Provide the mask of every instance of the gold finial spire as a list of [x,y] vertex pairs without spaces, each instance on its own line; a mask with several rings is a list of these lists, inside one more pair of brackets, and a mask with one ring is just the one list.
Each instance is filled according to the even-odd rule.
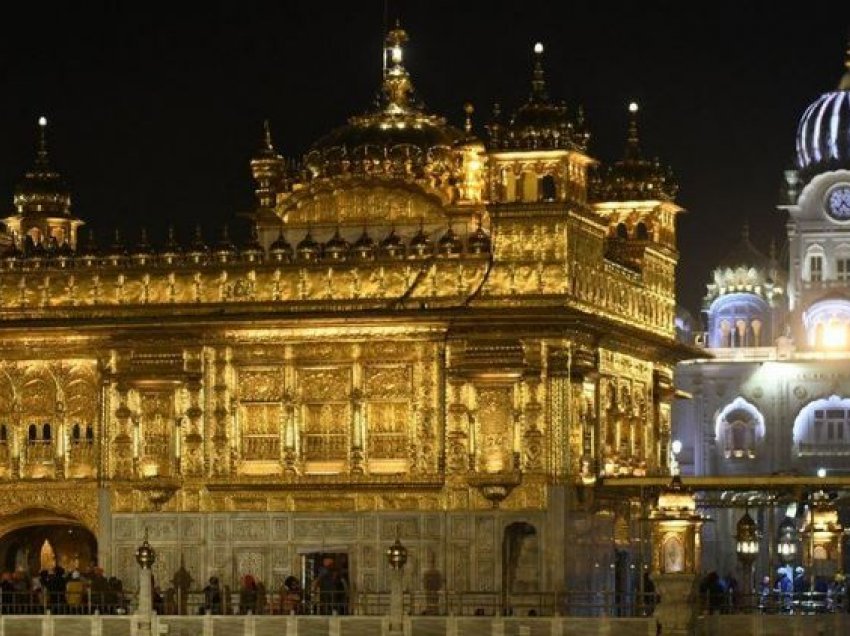
[[627,140],[626,159],[640,159],[640,145],[638,125],[638,118],[639,106],[637,102],[631,101],[628,106],[630,116],[628,134]]
[[38,119],[38,129],[39,133],[37,153],[36,166],[40,169],[47,169],[49,165],[48,149],[47,142],[47,127],[48,121],[45,116],[40,116]]
[[397,20],[395,27],[387,33],[384,49],[384,67],[383,92],[389,109],[399,112],[406,110],[409,105],[410,95],[413,89],[409,74],[404,65],[404,46],[409,40],[407,33]]
[[548,98],[545,85],[545,78],[543,62],[544,45],[540,42],[536,42],[533,48],[534,56],[534,66],[532,78],[532,101],[546,101]]
[[464,129],[467,134],[471,134],[472,130],[472,116],[474,112],[474,105],[470,102],[466,102],[464,105],[465,120]]
[[265,149],[271,152],[274,152],[274,146],[273,146],[269,119],[266,118],[263,125],[264,129],[264,145]]
[[844,65],[846,70],[840,81],[838,89],[840,91],[850,91],[850,32],[848,32],[848,38],[846,46],[845,59]]

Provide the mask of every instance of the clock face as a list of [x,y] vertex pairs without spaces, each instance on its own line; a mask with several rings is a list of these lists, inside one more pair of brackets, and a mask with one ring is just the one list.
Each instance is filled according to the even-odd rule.
[[835,220],[840,221],[850,221],[850,185],[840,185],[831,189],[827,196],[826,207],[828,215]]

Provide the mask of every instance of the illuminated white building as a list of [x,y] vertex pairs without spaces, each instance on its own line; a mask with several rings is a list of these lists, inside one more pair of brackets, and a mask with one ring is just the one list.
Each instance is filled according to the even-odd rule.
[[[683,363],[677,367],[677,387],[693,396],[674,405],[674,437],[683,443],[677,460],[684,475],[704,476],[815,475],[850,475],[850,50],[846,71],[837,89],[819,96],[801,116],[796,139],[797,167],[785,173],[786,193],[779,212],[787,215],[787,261],[781,263],[772,248],[767,256],[753,245],[745,228],[739,244],[716,267],[703,304],[704,331],[695,340],[713,357]],[[717,493],[712,512],[718,523],[706,525],[705,567],[720,572],[735,571],[734,526],[743,511],[723,507],[748,500],[759,506],[758,479],[753,478],[753,493]],[[777,534],[792,501],[758,508],[762,538],[758,572],[767,573],[768,561],[781,560],[774,552]]]

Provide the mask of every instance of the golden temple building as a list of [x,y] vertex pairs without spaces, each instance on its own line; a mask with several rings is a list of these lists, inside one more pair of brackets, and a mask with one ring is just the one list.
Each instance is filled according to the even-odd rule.
[[613,542],[629,551],[636,510],[626,501],[600,507],[591,497],[597,477],[668,475],[673,367],[690,352],[674,340],[677,192],[668,172],[641,153],[635,104],[630,113],[625,158],[604,169],[588,153],[589,134],[582,113],[548,97],[541,44],[534,46],[530,98],[507,117],[496,108],[483,139],[475,135],[471,104],[462,129],[423,109],[404,63],[407,34],[398,26],[386,37],[381,103],[320,138],[297,163],[277,153],[269,129],[251,165],[257,196],[251,241],[236,247],[226,234],[211,246],[199,234],[182,246],[173,235],[155,249],[143,234],[135,245],[94,246],[71,207],[71,194],[50,160],[42,119],[36,162],[15,191],[0,269],[0,550],[6,568],[39,569],[46,553],[68,567],[84,567],[91,559],[134,586],[136,549],[146,531],[157,551],[156,578],[167,582],[182,564],[199,587],[213,574],[232,586],[247,573],[275,588],[326,553],[346,562],[352,594],[387,590],[385,548],[398,536],[409,550],[405,587],[519,594],[608,586],[615,574]]

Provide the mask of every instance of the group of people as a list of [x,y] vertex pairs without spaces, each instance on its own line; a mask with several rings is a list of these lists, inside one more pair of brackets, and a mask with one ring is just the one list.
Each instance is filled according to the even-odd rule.
[[98,612],[102,614],[119,614],[127,612],[127,603],[121,580],[116,577],[106,577],[102,568],[93,565],[83,571],[76,569],[69,572],[57,565],[51,570],[42,570],[37,577],[30,576],[27,571],[5,572],[0,575],[0,613],[11,614],[23,614],[42,613],[48,610],[54,614],[81,614]]
[[[203,600],[197,611],[202,614],[230,614],[236,612],[243,614],[261,614],[277,612],[284,614],[346,614],[348,607],[348,587],[346,573],[336,568],[332,557],[325,557],[318,569],[310,587],[311,594],[308,602],[298,578],[290,575],[284,581],[279,598],[271,598],[263,583],[250,574],[242,576],[237,609],[231,606],[231,590],[229,586],[221,584],[219,578],[215,576],[210,577],[207,584],[202,590]],[[162,613],[172,613],[173,603],[169,602],[168,595],[161,597],[154,593],[154,605],[156,610],[159,602],[163,604]]]
[[[242,575],[237,612],[241,614],[260,614],[265,613],[268,605],[267,591],[263,583],[250,574]],[[222,586],[217,576],[211,576],[203,590],[203,601],[198,613],[225,614],[230,614],[232,610],[230,606],[231,598],[231,591],[228,585]]]
[[708,613],[730,613],[755,610],[764,613],[807,613],[848,611],[846,580],[843,574],[839,573],[832,578],[818,576],[812,580],[803,567],[782,566],[777,570],[775,578],[764,576],[758,583],[755,590],[747,591],[741,589],[736,578],[731,573],[722,578],[715,572],[709,572],[701,581],[699,591],[704,611]]
[[841,612],[847,609],[846,596],[847,592],[844,574],[838,573],[831,579],[819,576],[814,578],[814,585],[802,566],[798,566],[791,571],[790,567],[780,567],[773,582],[769,576],[764,576],[759,584],[757,592],[759,609],[765,613],[776,612]]

